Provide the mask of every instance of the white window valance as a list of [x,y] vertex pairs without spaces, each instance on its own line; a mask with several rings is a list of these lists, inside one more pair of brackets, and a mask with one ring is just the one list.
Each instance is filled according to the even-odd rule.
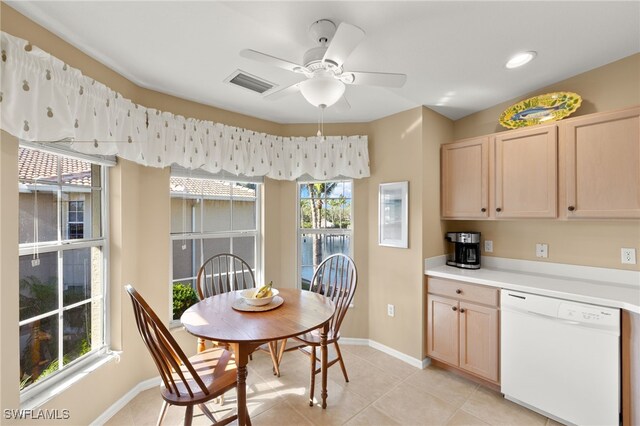
[[234,175],[263,176],[283,180],[292,180],[306,174],[316,179],[329,179],[339,176],[361,178],[370,176],[367,136],[329,136],[324,138],[284,137],[266,134],[213,122],[184,117],[138,105],[103,84],[85,76],[81,72],[24,40],[1,32],[2,59],[0,63],[1,81],[0,100],[2,129],[20,139],[43,142],[70,141],[71,149],[85,154],[100,155],[114,155],[146,166],[161,167],[176,165],[189,169],[200,169],[212,173],[228,172]]

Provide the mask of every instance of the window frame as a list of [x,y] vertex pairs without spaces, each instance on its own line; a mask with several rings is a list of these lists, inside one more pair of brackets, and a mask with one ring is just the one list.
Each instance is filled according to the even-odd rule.
[[[110,295],[109,290],[110,228],[109,212],[110,208],[109,187],[109,167],[115,165],[115,160],[70,152],[63,149],[49,149],[43,144],[21,141],[18,147],[37,150],[53,155],[91,163],[100,166],[100,195],[101,199],[100,214],[100,227],[101,237],[93,238],[71,239],[67,235],[63,235],[62,223],[63,203],[65,203],[60,196],[66,189],[78,187],[73,185],[63,184],[60,179],[62,170],[58,167],[58,182],[54,185],[57,189],[56,214],[57,239],[53,241],[22,243],[18,243],[18,257],[33,255],[37,249],[37,254],[57,253],[58,273],[58,291],[60,295],[64,288],[63,258],[65,251],[76,250],[100,246],[102,254],[101,267],[102,295],[97,297],[92,295],[90,298],[64,306],[58,301],[56,309],[18,322],[18,328],[44,318],[55,317],[59,325],[62,323],[61,315],[74,308],[87,304],[91,304],[93,300],[102,299],[102,344],[65,365],[40,382],[35,382],[19,392],[21,406],[38,400],[64,382],[71,380],[74,376],[95,368],[103,362],[106,354],[110,353]],[[58,342],[58,356],[64,340]],[[58,333],[64,333],[63,327],[59,327]],[[22,183],[17,177],[18,186]],[[88,189],[91,193],[93,185]]]
[[[303,234],[334,235],[345,235],[350,237],[349,253],[343,253],[353,258],[354,231],[355,227],[354,208],[354,179],[339,178],[329,180],[299,179],[296,182],[296,249],[297,253],[296,276],[296,288],[302,289],[302,249],[300,241]],[[348,182],[351,184],[350,215],[351,224],[350,228],[328,228],[322,229],[306,228],[302,228],[301,211],[300,205],[302,200],[301,193],[301,185],[305,185],[311,183],[328,183],[330,182]]]
[[[245,229],[218,231],[203,231],[205,218],[204,211],[204,203],[200,201],[199,231],[191,231],[176,233],[170,231],[170,243],[169,281],[168,292],[169,300],[168,315],[170,327],[177,327],[181,325],[181,320],[173,318],[173,285],[181,280],[195,280],[197,276],[197,270],[192,277],[173,278],[174,264],[174,255],[173,251],[174,241],[192,241],[197,240],[201,241],[198,256],[203,261],[204,254],[203,241],[207,240],[230,238],[230,244],[229,252],[233,254],[233,239],[240,237],[254,237],[255,243],[255,263],[253,273],[257,284],[263,279],[262,250],[262,201],[264,186],[262,181],[236,180],[228,177],[208,176],[202,172],[198,173],[193,176],[185,176],[185,172],[172,173],[171,177],[220,181],[228,182],[230,186],[230,195],[228,199],[231,203],[230,208],[230,224],[233,229],[233,187],[239,183],[250,183],[256,185],[256,202],[255,209],[256,229]],[[190,194],[188,198],[200,200],[213,199],[221,199],[213,197],[209,198],[194,194]],[[172,199],[171,190],[169,190]],[[175,197],[180,199],[184,197]]]

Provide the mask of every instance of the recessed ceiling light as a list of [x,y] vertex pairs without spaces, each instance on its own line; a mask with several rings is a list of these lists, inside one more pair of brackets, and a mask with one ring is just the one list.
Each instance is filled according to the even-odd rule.
[[505,66],[509,69],[520,67],[528,63],[535,58],[537,52],[533,51],[528,51],[526,52],[521,52],[516,54],[509,59]]

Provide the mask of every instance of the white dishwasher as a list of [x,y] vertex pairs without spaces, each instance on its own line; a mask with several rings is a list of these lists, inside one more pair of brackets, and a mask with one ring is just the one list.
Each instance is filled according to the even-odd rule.
[[620,310],[507,290],[501,290],[501,390],[506,398],[567,424],[588,425],[620,425]]

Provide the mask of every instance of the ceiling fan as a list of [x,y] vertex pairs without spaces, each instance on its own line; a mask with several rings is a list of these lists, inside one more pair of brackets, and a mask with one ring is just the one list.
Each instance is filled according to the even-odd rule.
[[406,74],[351,71],[345,71],[342,66],[350,54],[362,40],[366,34],[363,30],[353,25],[343,22],[338,27],[331,21],[327,19],[322,19],[313,23],[309,30],[310,37],[319,45],[308,50],[303,57],[303,65],[298,64],[250,49],[241,50],[240,55],[246,58],[266,63],[297,73],[306,75],[307,79],[266,95],[266,99],[278,99],[284,96],[300,91],[307,101],[316,107],[325,108],[335,104],[342,109],[349,109],[350,105],[344,97],[345,84],[391,87],[402,87],[406,80]]

